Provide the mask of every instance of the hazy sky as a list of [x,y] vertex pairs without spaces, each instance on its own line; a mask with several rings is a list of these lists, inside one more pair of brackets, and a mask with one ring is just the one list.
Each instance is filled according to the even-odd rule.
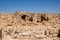
[[30,12],[53,12],[60,13],[60,0],[0,0],[0,12],[13,12],[17,11]]

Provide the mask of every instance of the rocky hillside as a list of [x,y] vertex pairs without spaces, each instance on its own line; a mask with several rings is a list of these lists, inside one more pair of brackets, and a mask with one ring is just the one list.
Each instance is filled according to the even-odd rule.
[[23,12],[15,12],[14,14],[10,14],[6,13],[0,14],[0,40],[60,40],[60,14],[52,14],[42,13],[44,14],[39,13],[35,13]]

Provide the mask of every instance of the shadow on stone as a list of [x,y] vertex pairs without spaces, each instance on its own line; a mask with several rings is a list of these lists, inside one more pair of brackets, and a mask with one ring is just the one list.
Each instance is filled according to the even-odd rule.
[[2,28],[0,31],[0,39],[2,40]]

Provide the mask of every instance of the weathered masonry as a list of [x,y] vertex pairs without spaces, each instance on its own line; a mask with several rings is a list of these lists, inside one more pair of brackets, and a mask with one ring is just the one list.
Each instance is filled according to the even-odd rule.
[[16,12],[13,14],[4,13],[0,14],[0,40],[60,40],[60,14],[54,14],[42,13],[44,14],[40,13],[36,13],[22,12]]

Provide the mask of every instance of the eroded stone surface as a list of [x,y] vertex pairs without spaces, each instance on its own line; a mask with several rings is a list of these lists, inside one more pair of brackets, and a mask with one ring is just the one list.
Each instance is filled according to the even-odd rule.
[[[34,14],[34,13],[26,13],[26,12],[16,12],[15,14],[7,14],[5,13],[5,14],[0,14],[0,29],[2,29],[2,40],[60,40],[60,14]],[[1,31],[0,31],[1,32]],[[0,34],[1,34],[1,33]],[[1,36],[1,35],[0,36]],[[1,39],[1,38],[0,38]]]

